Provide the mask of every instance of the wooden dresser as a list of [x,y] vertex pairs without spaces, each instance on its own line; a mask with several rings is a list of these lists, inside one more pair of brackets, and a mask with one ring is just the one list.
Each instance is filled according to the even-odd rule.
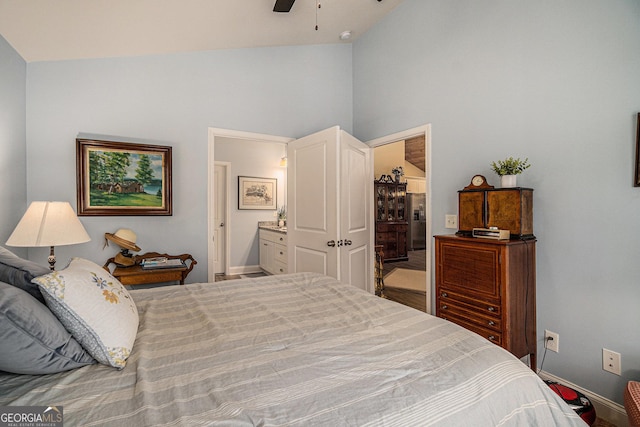
[[483,336],[496,344],[501,346],[519,358],[530,355],[530,367],[536,370],[536,306],[535,239],[525,240],[497,240],[463,237],[452,235],[435,236],[436,280],[436,315],[460,325]]

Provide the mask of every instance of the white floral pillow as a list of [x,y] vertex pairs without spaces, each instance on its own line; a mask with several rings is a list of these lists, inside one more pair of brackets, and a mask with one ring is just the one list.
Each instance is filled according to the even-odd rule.
[[136,337],[139,321],[138,312],[134,302],[122,284],[104,269],[91,261],[74,257],[65,269],[35,278],[31,281],[38,285],[50,309],[73,336],[98,362],[121,369],[125,366]]

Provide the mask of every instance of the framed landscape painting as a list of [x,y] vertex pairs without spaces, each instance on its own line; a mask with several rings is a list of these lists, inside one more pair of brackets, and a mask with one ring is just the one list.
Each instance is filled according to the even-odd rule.
[[277,179],[273,178],[262,178],[242,176],[238,176],[238,209],[276,210],[277,204]]
[[166,146],[84,139],[76,139],[77,162],[77,209],[80,216],[172,215],[172,147]]

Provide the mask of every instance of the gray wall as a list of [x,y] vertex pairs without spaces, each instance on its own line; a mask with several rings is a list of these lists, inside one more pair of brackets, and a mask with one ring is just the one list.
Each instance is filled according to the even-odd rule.
[[[518,177],[520,185],[534,188],[534,230],[537,237],[537,320],[540,363],[544,328],[560,333],[560,353],[547,353],[543,369],[620,403],[626,380],[640,378],[640,262],[640,188],[633,188],[636,114],[640,109],[640,3],[636,0],[566,0],[562,1],[494,0],[405,0],[391,15],[354,43],[354,131],[363,141],[427,123],[432,123],[432,199],[434,235],[450,232],[444,228],[445,213],[457,213],[457,194],[477,172],[485,175],[491,184],[499,186],[498,178],[489,168],[491,161],[511,156],[528,157],[533,166]],[[602,371],[602,347],[622,353],[622,377]]]
[[[113,246],[103,249],[104,233],[127,227],[136,231],[141,250],[174,253],[190,252],[199,262],[187,281],[207,281],[207,175],[208,127],[213,127],[292,137],[300,136],[338,124],[350,132],[352,124],[352,74],[350,45],[326,45],[215,51],[145,57],[29,63],[27,69],[27,153],[29,161],[27,194],[29,200],[66,200],[76,205],[75,137],[80,133],[114,135],[173,146],[173,176],[174,204],[172,217],[80,217],[93,241],[85,244],[57,248],[58,262],[63,265],[70,257],[80,254],[100,264],[117,252]],[[28,256],[34,260],[46,260],[45,249],[31,249]]]
[[[26,177],[26,63],[8,43],[0,35],[0,245],[3,246],[25,211],[27,206]],[[26,249],[16,248],[7,248],[23,257],[27,255]]]

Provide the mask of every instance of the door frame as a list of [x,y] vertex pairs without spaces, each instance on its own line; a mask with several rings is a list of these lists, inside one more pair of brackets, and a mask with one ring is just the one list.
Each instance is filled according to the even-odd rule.
[[[223,274],[229,274],[229,263],[228,259],[229,253],[228,248],[230,247],[227,243],[229,236],[230,221],[231,217],[230,212],[230,207],[229,196],[231,185],[231,163],[224,161],[213,161],[214,167],[220,167],[224,168],[225,182],[225,192],[220,201],[220,195],[216,194],[214,189],[211,194],[213,202],[222,202],[224,214],[223,222],[224,222],[223,243],[225,250],[224,257]],[[213,233],[216,227],[214,204],[210,204],[207,209],[211,209],[212,214],[209,222],[211,237],[210,242],[214,248],[214,252],[210,252],[209,255],[215,254],[215,247],[217,246],[213,238]],[[211,263],[213,269],[212,274],[216,275],[214,258],[209,258],[213,261]],[[211,183],[212,186],[215,190],[215,178],[212,178]]]
[[[216,138],[232,138],[240,140],[247,140],[271,142],[287,144],[295,138],[293,138],[220,128],[208,127],[208,158],[207,167],[208,171],[207,192],[207,244],[208,252],[207,256],[208,272],[208,282],[215,282],[214,264],[213,262],[215,251],[215,244],[213,240],[213,230],[215,222],[213,206],[216,200],[214,176],[215,160],[215,142]],[[229,167],[227,179],[227,198],[226,203],[227,225],[225,228],[225,274],[230,274],[230,255],[231,251],[230,232],[232,225],[232,219],[230,213],[230,196],[231,169]]]
[[[431,285],[433,278],[434,267],[432,253],[432,211],[431,206],[432,190],[431,167],[431,124],[427,124],[416,127],[367,141],[366,144],[373,148],[411,138],[422,135],[425,135],[425,162],[426,196],[425,216],[426,224],[426,249],[425,251],[427,271],[426,278],[426,307],[428,313],[432,313],[432,308],[431,304],[432,298],[432,290]],[[375,155],[372,153],[371,159],[372,163]],[[372,236],[372,242],[376,242]]]

